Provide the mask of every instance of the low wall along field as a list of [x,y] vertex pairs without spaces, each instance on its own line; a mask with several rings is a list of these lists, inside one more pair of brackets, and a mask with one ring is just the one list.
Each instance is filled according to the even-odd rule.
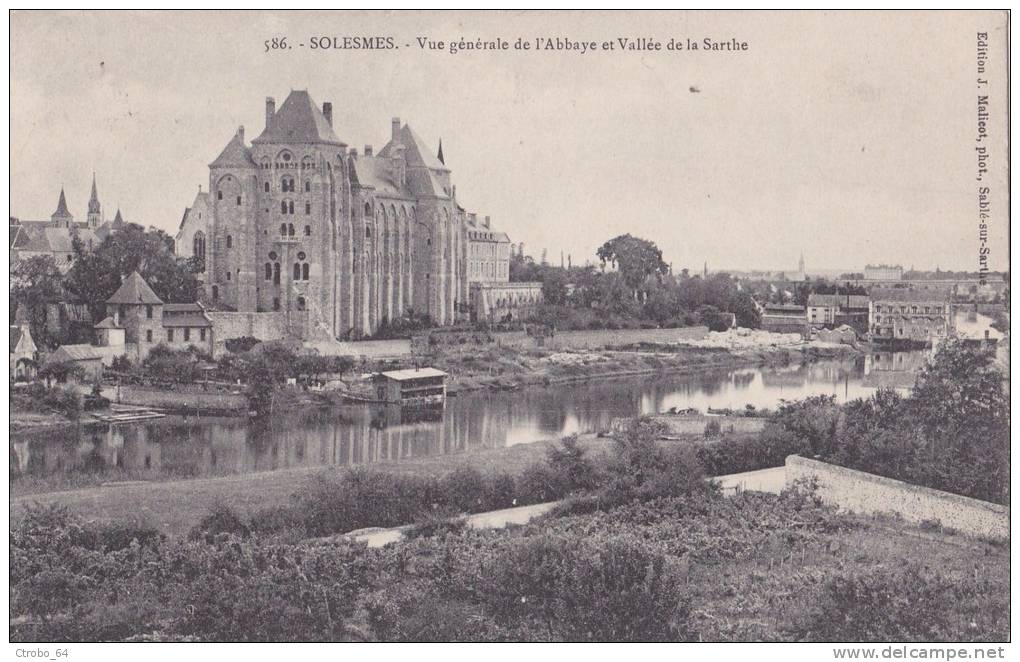
[[943,526],[971,535],[1004,539],[1009,539],[1009,508],[999,505],[834,465],[793,455],[786,459],[786,484],[790,485],[800,479],[816,478],[818,483],[818,496],[826,503],[850,511],[866,514],[878,513],[897,514],[909,522],[916,523],[937,521]]
[[[569,349],[573,350],[600,349],[609,346],[644,342],[649,343],[675,343],[681,340],[700,340],[708,337],[708,328],[703,326],[666,329],[588,330],[557,331],[554,337],[544,339],[544,347],[552,349]],[[537,347],[536,340],[521,332],[511,332],[495,333],[496,342],[501,345],[528,349]]]

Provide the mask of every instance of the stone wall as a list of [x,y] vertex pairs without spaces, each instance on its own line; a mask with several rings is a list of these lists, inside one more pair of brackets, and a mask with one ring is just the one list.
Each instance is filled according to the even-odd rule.
[[[681,340],[699,340],[708,337],[708,328],[703,326],[668,329],[593,330],[557,331],[554,337],[544,339],[544,347],[554,349],[599,349],[611,346],[645,342],[650,343],[675,343]],[[533,348],[537,346],[535,339],[522,332],[495,333],[497,344],[521,348]]]
[[818,494],[824,502],[851,511],[864,514],[880,513],[899,514],[907,522],[938,521],[942,526],[975,536],[1009,539],[1009,508],[999,505],[842,467],[793,455],[786,459],[786,481],[788,486],[798,479],[818,478]]
[[205,390],[183,387],[173,390],[131,385],[118,385],[113,394],[113,399],[119,403],[160,408],[175,411],[227,411],[246,412],[248,408],[248,400],[245,394],[211,390]]
[[286,337],[287,322],[285,312],[230,312],[206,311],[206,315],[213,323],[213,356],[217,357],[225,351],[224,343],[229,339],[250,336],[263,341],[278,340]]

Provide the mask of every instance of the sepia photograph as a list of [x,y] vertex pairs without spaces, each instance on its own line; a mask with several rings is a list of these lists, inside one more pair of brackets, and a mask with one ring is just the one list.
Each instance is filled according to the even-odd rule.
[[214,10],[22,10],[9,10],[9,655],[46,660],[212,659],[261,653],[209,643],[321,643],[298,656],[345,654],[331,644],[414,642],[661,642],[646,653],[660,659],[1006,659],[1011,651],[1010,426],[1010,14],[1008,10]]

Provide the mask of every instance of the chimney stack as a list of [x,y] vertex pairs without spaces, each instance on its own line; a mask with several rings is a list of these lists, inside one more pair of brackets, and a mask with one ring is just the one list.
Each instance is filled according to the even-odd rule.
[[373,149],[371,145],[365,145],[364,150],[364,155],[367,156],[373,156]]
[[332,109],[332,102],[324,102],[322,108],[322,112],[326,120],[332,129],[333,124]]
[[266,128],[268,129],[275,115],[275,99],[272,97],[266,97]]
[[484,222],[483,226],[487,229],[491,228],[490,223],[490,215],[489,217],[488,215],[484,217]]
[[395,141],[397,139],[400,128],[400,117],[393,117],[391,120],[391,139]]
[[245,133],[244,126],[242,125],[238,127],[237,134],[242,144],[244,144],[245,138]]

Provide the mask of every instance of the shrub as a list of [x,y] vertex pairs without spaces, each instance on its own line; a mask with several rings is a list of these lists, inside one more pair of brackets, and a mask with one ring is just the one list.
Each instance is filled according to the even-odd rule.
[[457,513],[472,512],[480,512],[487,509],[486,481],[483,475],[476,469],[468,467],[458,467],[439,480],[439,492],[441,504]]
[[261,342],[257,338],[250,336],[241,336],[243,337],[232,338],[225,340],[224,345],[227,351],[234,353],[243,353],[249,351]]
[[204,538],[209,541],[216,535],[225,533],[239,536],[245,538],[251,534],[251,528],[242,516],[233,509],[225,504],[217,503],[210,510],[209,514],[203,517],[190,533],[189,537],[193,539]]
[[594,489],[599,480],[598,472],[581,445],[578,436],[574,434],[563,438],[558,445],[551,446],[547,451],[547,461],[550,468],[553,472],[560,474],[570,491]]
[[583,641],[674,641],[689,636],[689,612],[678,575],[668,558],[634,537],[603,537],[593,541],[590,537],[537,535],[519,539],[496,559],[491,570],[494,585],[485,596],[497,620],[515,628],[544,633],[550,640]]
[[711,420],[706,423],[704,431],[704,438],[716,438],[721,436],[721,426],[718,420]]
[[664,448],[657,441],[665,432],[664,424],[647,417],[632,420],[624,430],[614,436],[613,455],[607,464],[608,477],[603,493],[609,503],[622,503],[634,499],[642,500],[701,491],[709,488],[696,454],[689,446]]
[[959,605],[985,598],[992,589],[986,582],[965,578],[950,579],[937,571],[913,563],[905,567],[893,569],[884,568],[848,571],[831,578],[824,586],[817,601],[818,606],[801,625],[797,633],[802,637],[823,641],[923,641],[928,642],[973,640],[976,632],[990,630],[993,623],[982,623],[959,618]]

